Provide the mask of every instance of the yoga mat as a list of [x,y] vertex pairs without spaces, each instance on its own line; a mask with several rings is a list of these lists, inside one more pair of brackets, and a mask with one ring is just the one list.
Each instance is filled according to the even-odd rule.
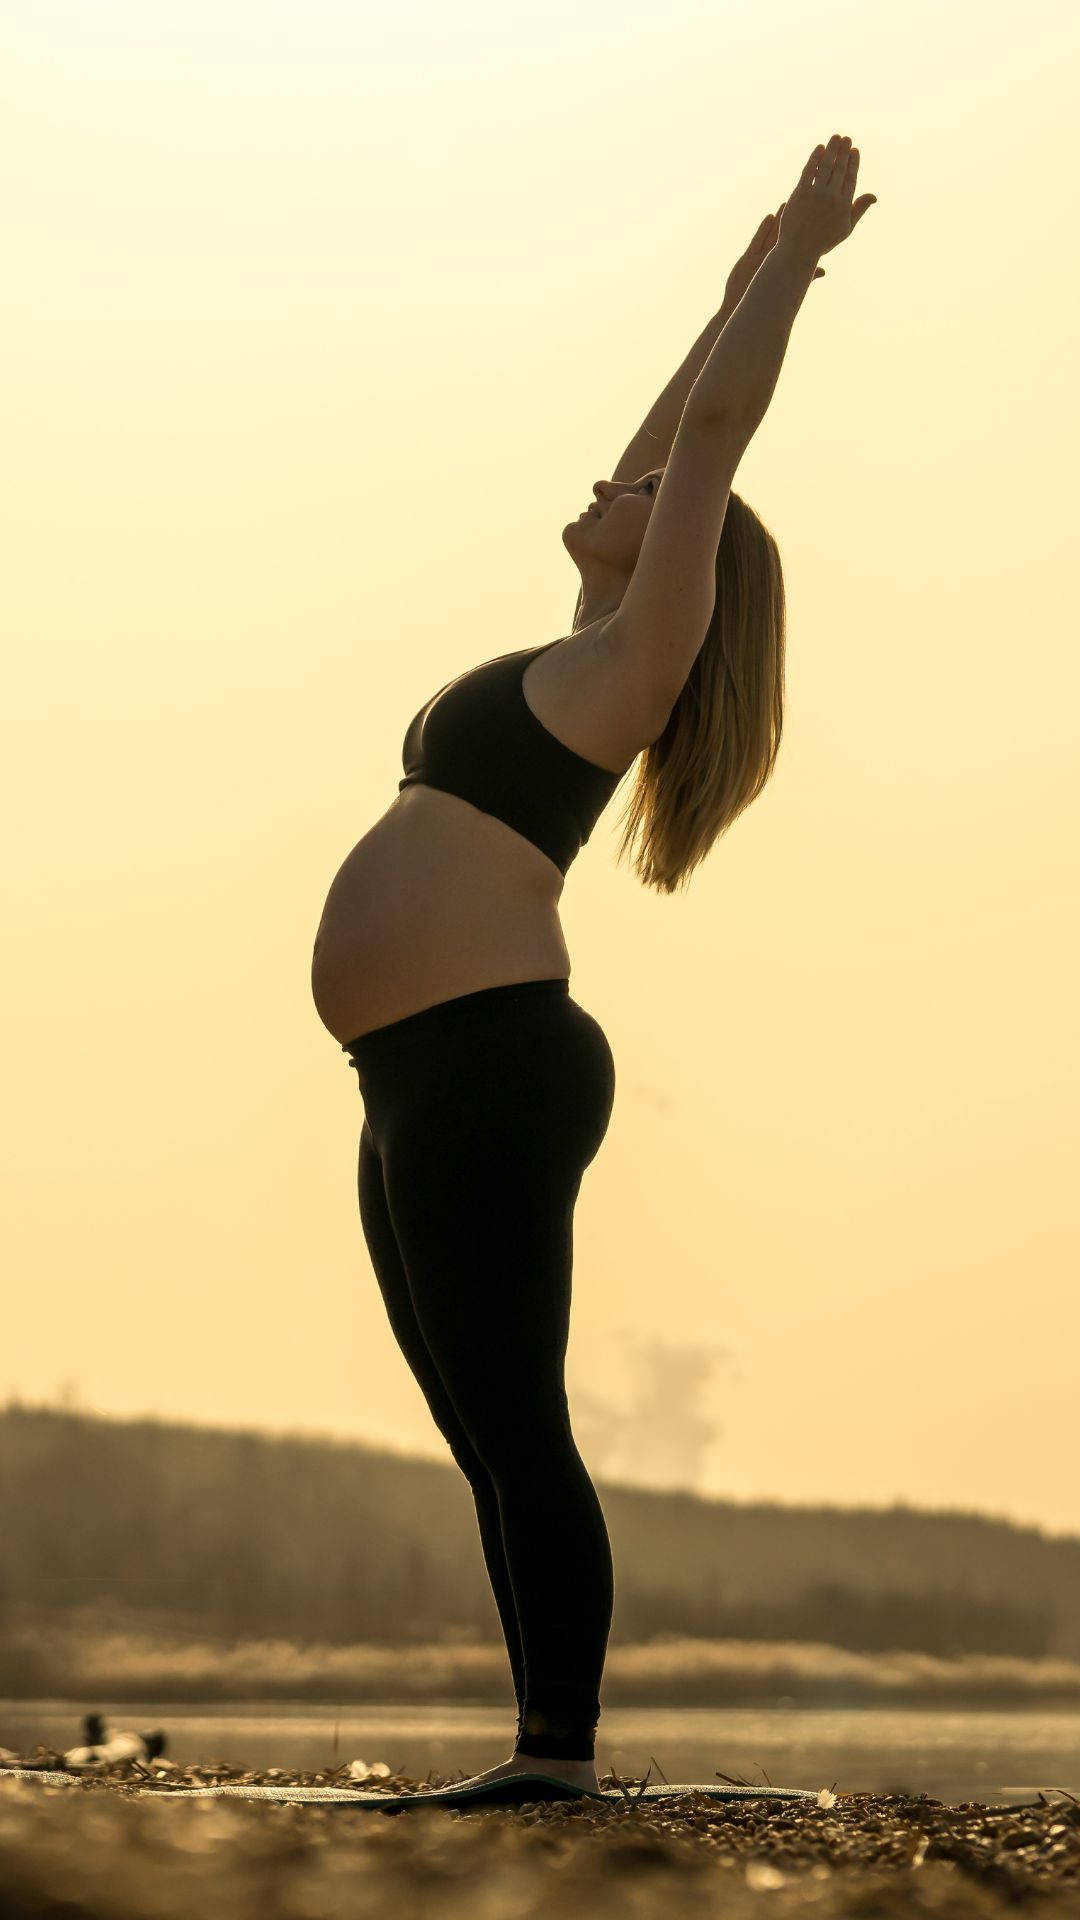
[[[405,1794],[327,1785],[287,1785],[227,1784],[204,1787],[134,1787],[134,1792],[178,1799],[217,1797],[344,1806],[395,1813],[426,1805],[447,1809],[489,1805],[521,1805],[540,1800],[583,1800],[606,1804],[622,1804],[640,1799],[650,1803],[692,1793],[719,1801],[764,1800],[816,1802],[818,1794],[811,1789],[740,1785],[654,1783],[639,1787],[601,1789],[598,1793],[580,1791],[538,1772],[476,1787],[447,1787]],[[33,1779],[52,1786],[71,1785],[87,1775],[57,1770],[0,1767],[0,1781],[10,1778]],[[131,1792],[131,1783],[126,1779],[122,1784]],[[88,1777],[103,1777],[88,1769]]]

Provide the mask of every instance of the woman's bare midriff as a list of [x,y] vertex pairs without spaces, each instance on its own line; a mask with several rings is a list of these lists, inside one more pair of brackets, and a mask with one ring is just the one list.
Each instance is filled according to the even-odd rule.
[[513,829],[456,796],[421,784],[403,789],[384,815],[350,852],[332,882],[315,942],[311,975],[312,992],[319,1018],[340,1044],[437,1003],[487,987],[531,979],[570,977],[570,961],[557,908],[564,877],[550,859]]
[[[310,983],[319,1018],[340,1044],[441,1002],[492,986],[571,975],[570,961],[557,908],[565,878],[550,857],[507,824],[455,795],[419,784],[406,787],[350,852],[331,883],[315,942]],[[666,715],[645,711],[647,703],[635,695],[620,656],[601,629],[578,629],[527,665],[523,680],[528,704],[539,721],[569,748],[610,771],[623,773],[658,734]]]

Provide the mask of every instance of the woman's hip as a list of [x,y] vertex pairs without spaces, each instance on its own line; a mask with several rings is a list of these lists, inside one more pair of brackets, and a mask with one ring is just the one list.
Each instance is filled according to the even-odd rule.
[[363,1035],[343,1048],[355,1068],[369,1126],[381,1154],[406,1130],[412,1139],[419,1133],[445,1141],[448,1130],[454,1130],[466,1152],[484,1143],[491,1149],[542,1151],[581,1173],[598,1151],[610,1120],[615,1094],[615,1062],[600,1023],[570,996],[568,979],[560,977],[495,986],[446,1001]]

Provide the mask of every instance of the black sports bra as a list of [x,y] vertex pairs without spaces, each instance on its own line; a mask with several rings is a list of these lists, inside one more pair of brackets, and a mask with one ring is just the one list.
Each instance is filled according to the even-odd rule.
[[560,641],[498,657],[472,669],[447,684],[413,717],[403,742],[401,790],[411,784],[424,784],[460,797],[484,812],[499,818],[542,850],[564,874],[589,836],[623,775],[600,767],[563,745],[536,717],[526,702],[521,681],[528,663]]

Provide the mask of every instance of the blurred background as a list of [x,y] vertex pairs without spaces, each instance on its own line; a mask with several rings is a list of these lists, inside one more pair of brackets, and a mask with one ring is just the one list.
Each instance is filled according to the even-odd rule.
[[[774,780],[676,899],[660,900],[614,863],[624,788],[571,873],[562,902],[575,998],[602,1022],[618,1062],[615,1113],[579,1199],[568,1383],[577,1436],[630,1560],[633,1500],[647,1557],[661,1494],[723,1524],[762,1506],[792,1522],[741,1588],[707,1583],[699,1534],[681,1531],[659,1613],[624,1588],[622,1636],[754,1630],[737,1606],[776,1593],[796,1559],[814,1594],[767,1629],[856,1646],[1070,1653],[1077,1611],[1077,899],[1080,667],[1067,599],[1077,437],[1074,95],[1078,15],[1059,4],[716,9],[689,1],[530,10],[191,0],[183,9],[55,3],[5,14],[0,47],[0,148],[5,178],[4,723],[3,1260],[9,1276],[0,1387],[27,1606],[109,1592],[122,1549],[99,1531],[108,1486],[146,1486],[112,1513],[127,1538],[202,1459],[207,1499],[250,1500],[254,1434],[412,1461],[405,1515],[427,1513],[424,1475],[450,1458],[388,1328],[357,1218],[357,1082],[309,998],[310,951],[330,878],[396,794],[405,725],[432,690],[479,661],[569,632],[579,580],[560,540],[723,298],[726,273],[822,139],[849,132],[876,204],[805,297],[774,399],[735,480],[781,545],[789,619],[786,729]],[[889,1586],[913,1553],[925,1577],[963,1575],[965,1603],[883,1627],[818,1588]],[[406,1588],[370,1598],[371,1548],[340,1591],[369,1583],[364,1619],[324,1607],[336,1634],[380,1634]],[[267,1542],[259,1531],[217,1619],[222,1634],[241,1631]],[[982,1580],[972,1527],[1009,1540],[1009,1575]],[[482,1583],[441,1621],[492,1628]],[[473,1553],[468,1490],[439,1472]],[[917,1541],[881,1520],[903,1508],[930,1516]],[[77,1505],[90,1533],[50,1561]],[[299,1569],[321,1568],[313,1531]]]

